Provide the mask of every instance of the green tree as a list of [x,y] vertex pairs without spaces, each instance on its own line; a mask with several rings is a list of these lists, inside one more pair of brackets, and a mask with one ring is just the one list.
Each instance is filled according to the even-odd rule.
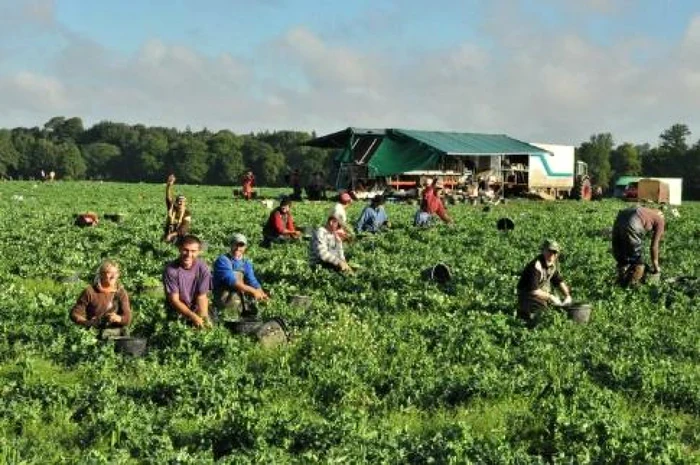
[[168,154],[169,160],[169,165],[176,176],[185,183],[199,183],[203,181],[208,171],[208,157],[207,146],[203,141],[199,140],[191,135],[186,135],[172,147]]
[[121,152],[120,148],[110,143],[97,142],[82,146],[82,153],[86,166],[86,175],[91,178],[102,179],[110,179],[112,172],[111,168],[113,164],[117,162],[121,156]]
[[56,165],[56,169],[58,176],[67,179],[82,179],[86,172],[86,165],[79,149],[75,143],[71,141],[64,141],[55,146]]
[[285,170],[285,157],[280,153],[275,151],[271,145],[250,137],[245,140],[242,148],[244,160],[247,167],[255,173],[258,184],[269,186],[276,186],[281,184],[283,174]]
[[589,141],[583,143],[577,148],[576,153],[577,158],[588,163],[589,171],[595,185],[608,186],[611,178],[611,173],[610,156],[614,145],[611,133],[602,133],[591,136]]
[[691,132],[686,124],[674,124],[660,135],[660,148],[672,155],[683,155],[688,149],[687,139],[691,136]]
[[614,178],[626,175],[633,176],[640,175],[642,170],[641,161],[636,146],[630,143],[624,143],[611,152],[611,166]]
[[12,142],[12,133],[8,130],[0,130],[0,176],[2,177],[13,174],[18,166],[20,157]]
[[241,150],[243,143],[242,139],[229,131],[220,131],[214,135],[209,139],[210,167],[207,177],[207,182],[217,184],[229,185],[238,183],[238,182],[245,170],[243,159],[243,154]]
[[162,180],[165,175],[164,166],[169,147],[168,138],[162,131],[152,129],[144,131],[140,140],[138,153],[136,155],[136,162],[140,179],[152,181]]

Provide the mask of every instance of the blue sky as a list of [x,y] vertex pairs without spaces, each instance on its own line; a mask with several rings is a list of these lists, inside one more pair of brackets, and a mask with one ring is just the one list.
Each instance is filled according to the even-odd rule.
[[80,0],[0,0],[0,126],[40,125],[54,115],[80,116],[89,124],[106,119],[155,125],[227,128],[237,132],[283,129],[315,130],[321,133],[350,125],[455,130],[507,133],[523,139],[577,144],[595,132],[612,132],[616,141],[656,142],[659,132],[679,121],[700,132],[696,109],[700,103],[700,2],[685,0],[449,0],[419,1],[359,0],[350,2],[273,0],[200,0],[99,2]]

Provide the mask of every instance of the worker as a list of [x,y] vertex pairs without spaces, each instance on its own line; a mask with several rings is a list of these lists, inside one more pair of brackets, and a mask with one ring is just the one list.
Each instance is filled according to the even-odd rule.
[[179,258],[167,264],[164,270],[162,279],[166,296],[166,301],[172,316],[178,316],[198,329],[210,325],[208,292],[211,286],[211,276],[210,271],[206,263],[198,258],[201,250],[201,240],[194,235],[186,235],[178,243]]
[[99,225],[99,218],[97,214],[93,212],[84,212],[86,213],[77,214],[75,217],[74,225],[81,227],[91,227]]
[[302,235],[301,231],[295,226],[293,217],[291,213],[292,200],[288,197],[284,197],[281,201],[279,206],[271,212],[266,223],[263,228],[263,241],[261,246],[268,248],[274,243],[282,243],[300,239]]
[[302,201],[302,196],[301,177],[299,169],[294,169],[289,177],[289,183],[293,190],[292,194],[290,198],[295,201]]
[[307,197],[310,200],[325,200],[326,196],[325,189],[326,185],[323,174],[321,171],[314,173],[309,182],[306,189]]
[[352,198],[351,194],[347,192],[342,192],[339,196],[338,202],[334,205],[329,213],[330,216],[333,216],[338,219],[339,227],[336,233],[343,240],[348,240],[353,234],[348,226],[347,219],[347,214],[346,207],[352,203]]
[[644,277],[646,269],[643,254],[643,240],[647,232],[652,232],[650,248],[651,262],[650,273],[655,274],[660,273],[659,254],[660,244],[665,228],[665,218],[661,211],[645,207],[638,206],[624,209],[619,212],[613,225],[612,240],[612,248],[614,257],[617,263],[617,271],[618,283],[623,286],[633,286],[639,284]]
[[170,174],[166,181],[166,194],[165,198],[167,210],[167,216],[165,225],[165,229],[163,237],[163,241],[177,245],[181,239],[189,233],[191,222],[191,215],[186,205],[187,201],[184,195],[178,195],[174,198],[173,189],[176,179],[174,175]]
[[254,195],[254,190],[253,192],[255,182],[255,178],[252,171],[247,171],[242,179],[242,196],[247,200],[251,200]]
[[[522,272],[517,286],[518,296],[518,316],[529,323],[534,323],[539,315],[551,305],[559,306],[570,304],[572,300],[569,288],[564,281],[559,271],[557,259],[561,249],[556,241],[548,239],[541,244],[541,253],[526,266]],[[553,288],[558,288],[564,298],[563,300],[552,291]]]
[[231,319],[236,320],[240,316],[254,315],[256,312],[252,306],[248,304],[246,298],[250,297],[257,301],[267,300],[268,296],[264,291],[255,275],[252,262],[244,257],[248,244],[247,238],[242,234],[236,233],[230,238],[230,252],[219,256],[213,264],[213,290],[215,313],[214,320],[224,320]]
[[127,328],[131,322],[132,314],[128,295],[119,282],[120,274],[118,264],[111,260],[104,260],[98,269],[93,283],[83,291],[70,312],[70,318],[74,323],[87,328],[93,327],[99,329],[99,338],[106,339],[127,335]]
[[309,262],[312,269],[319,267],[325,268],[344,273],[352,273],[353,271],[346,261],[343,248],[343,241],[337,233],[340,224],[338,218],[329,214],[325,225],[318,228],[313,232],[309,248]]
[[384,208],[385,198],[381,195],[375,195],[372,199],[370,204],[364,208],[356,226],[358,233],[365,232],[377,233],[384,229],[392,227]]
[[426,187],[423,193],[421,205],[414,218],[414,226],[430,226],[435,216],[439,217],[444,223],[449,224],[454,222],[447,213],[440,195],[443,188],[443,184],[441,180],[436,179]]

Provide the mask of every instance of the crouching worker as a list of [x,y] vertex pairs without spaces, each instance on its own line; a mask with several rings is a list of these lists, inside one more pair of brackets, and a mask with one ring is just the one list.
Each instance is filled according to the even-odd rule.
[[[535,322],[539,314],[547,310],[550,304],[558,306],[571,304],[570,290],[563,280],[557,265],[557,258],[561,248],[558,243],[552,240],[545,240],[541,247],[541,253],[527,265],[521,274],[517,287],[518,293],[518,316],[530,324]],[[551,291],[553,287],[558,288],[564,297],[563,301]]]
[[87,212],[85,213],[77,214],[75,217],[74,225],[81,227],[91,227],[99,225],[99,219],[97,214],[93,212]]
[[643,239],[648,232],[653,231],[650,245],[651,265],[651,274],[660,273],[659,256],[660,242],[663,236],[665,228],[665,219],[661,211],[643,207],[632,207],[620,211],[617,216],[613,227],[612,248],[614,257],[617,263],[618,283],[623,286],[633,286],[639,284],[644,277],[646,268],[643,258]]
[[376,233],[391,227],[388,217],[383,206],[385,202],[383,195],[377,195],[372,198],[370,205],[365,207],[356,225],[356,229],[358,233],[365,232]]
[[282,243],[301,238],[302,233],[295,226],[293,217],[291,213],[292,200],[288,198],[284,198],[276,209],[271,212],[266,223],[263,228],[263,241],[261,245],[264,247],[269,247],[274,243]]
[[344,273],[352,273],[353,271],[345,259],[342,240],[338,235],[339,225],[339,219],[330,214],[325,225],[316,229],[313,233],[311,242],[309,248],[309,262],[312,269],[319,267],[325,268]]
[[131,321],[131,310],[128,295],[119,282],[119,269],[117,264],[110,260],[105,260],[99,267],[93,284],[83,291],[70,313],[71,320],[80,326],[98,328],[100,338],[107,339],[127,335],[127,329]]
[[210,271],[206,264],[198,258],[201,247],[201,242],[196,236],[188,235],[183,237],[178,244],[179,254],[178,259],[167,264],[163,273],[163,281],[167,305],[172,316],[179,316],[197,328],[201,328],[205,326],[210,326],[208,293],[211,286],[211,276]]
[[423,193],[420,207],[414,218],[414,226],[426,227],[431,225],[435,216],[439,217],[444,223],[449,224],[453,222],[452,218],[448,215],[443,202],[440,196],[440,192],[443,188],[443,184],[441,180],[435,180],[431,185],[427,186]]
[[244,257],[248,242],[246,237],[241,234],[234,234],[231,239],[229,253],[220,255],[213,264],[213,290],[215,311],[214,320],[236,320],[241,316],[252,316],[257,312],[245,301],[248,296],[257,301],[267,300],[268,296],[262,289],[260,284],[255,275],[251,261]]

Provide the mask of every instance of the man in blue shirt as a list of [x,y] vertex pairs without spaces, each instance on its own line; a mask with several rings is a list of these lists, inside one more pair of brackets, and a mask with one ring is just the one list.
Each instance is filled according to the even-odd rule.
[[217,311],[216,318],[224,320],[235,319],[252,311],[246,305],[245,297],[249,296],[256,300],[267,300],[268,296],[263,290],[255,275],[251,261],[243,257],[247,246],[247,238],[241,234],[233,234],[230,243],[231,249],[229,253],[220,255],[213,264],[213,281],[214,305]]
[[367,232],[376,233],[385,228],[389,228],[391,226],[387,215],[383,206],[385,201],[383,196],[377,194],[372,200],[370,205],[365,207],[356,225],[357,232]]

